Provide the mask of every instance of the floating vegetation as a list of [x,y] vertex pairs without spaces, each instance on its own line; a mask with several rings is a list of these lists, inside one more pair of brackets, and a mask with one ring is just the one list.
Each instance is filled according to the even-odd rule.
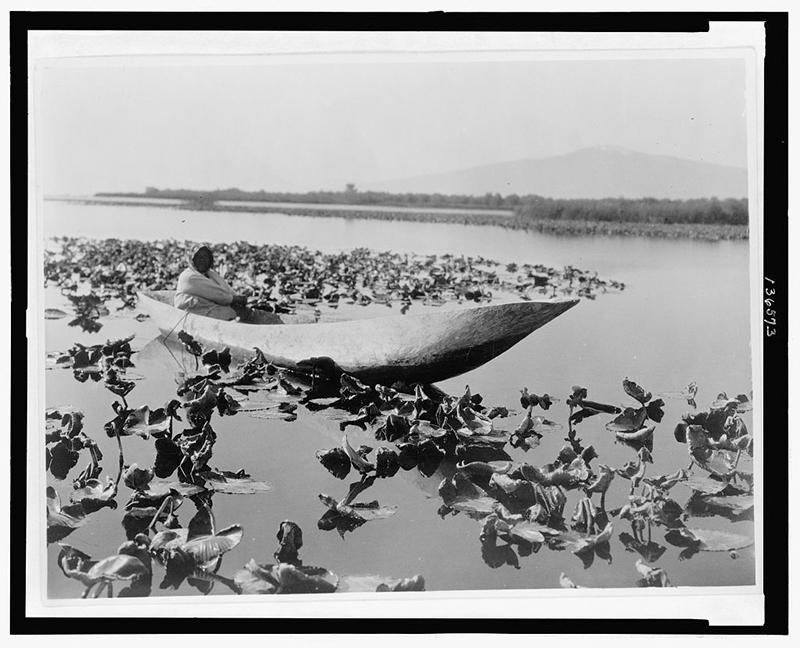
[[[504,266],[495,260],[446,254],[423,256],[373,251],[361,248],[341,253],[324,253],[297,246],[255,245],[245,242],[208,245],[231,286],[238,293],[249,294],[248,306],[272,313],[298,313],[325,307],[333,310],[343,304],[362,306],[377,304],[389,307],[398,304],[405,314],[414,303],[435,306],[451,302],[489,302],[498,295],[527,300],[563,296],[572,296],[593,299],[599,294],[624,290],[624,284],[599,277],[596,273],[569,266],[557,268],[536,264]],[[46,251],[44,274],[47,283],[57,286],[70,301],[76,317],[69,324],[96,333],[102,326],[99,318],[110,314],[106,302],[120,302],[119,309],[135,308],[137,290],[174,290],[187,254],[197,243],[170,240],[150,242],[110,239],[58,238],[59,251]],[[186,346],[190,353],[200,357],[197,347]],[[47,317],[60,317],[53,308]],[[77,294],[88,286],[89,294]]]
[[[170,590],[187,585],[206,595],[217,586],[231,593],[276,593],[419,590],[424,579],[338,575],[325,568],[302,565],[299,550],[319,533],[334,530],[349,542],[365,523],[387,524],[400,510],[386,488],[404,472],[437,484],[434,509],[444,521],[458,515],[475,521],[475,551],[491,569],[516,568],[540,552],[559,551],[588,570],[597,560],[612,563],[612,552],[634,560],[639,586],[670,586],[659,560],[669,551],[687,559],[700,552],[737,552],[753,544],[750,536],[715,527],[751,518],[753,509],[752,438],[743,419],[752,407],[751,396],[718,394],[705,411],[696,409],[697,385],[658,395],[625,377],[619,403],[590,400],[588,388],[577,386],[555,397],[539,389],[509,395],[522,409],[490,404],[467,386],[456,396],[426,384],[365,385],[324,357],[308,359],[315,368],[314,384],[268,362],[257,348],[247,361],[234,365],[228,348],[208,349],[182,330],[176,334],[195,364],[156,403],[139,401],[131,337],[89,346],[78,344],[52,358],[52,367],[66,370],[80,383],[98,383],[111,408],[103,428],[119,449],[116,475],[103,473],[103,455],[88,432],[103,424],[66,405],[45,412],[46,465],[51,478],[68,486],[60,495],[52,484],[46,490],[47,542],[57,543],[102,515],[120,518],[126,542],[97,561],[77,548],[63,544],[57,562],[64,575],[79,584],[85,598],[107,595],[128,596],[149,596],[153,586]],[[213,498],[252,495],[271,502],[269,475],[249,475],[254,466],[224,466],[217,429],[220,418],[241,417],[294,421],[300,416],[323,416],[342,439],[336,447],[317,449],[316,459],[336,480],[350,479],[345,494],[323,486],[308,498],[320,509],[317,526],[307,538],[291,519],[281,522],[274,562],[249,562],[225,575],[222,562],[241,552],[245,528],[237,522],[218,529],[213,515]],[[251,302],[277,312],[350,303],[485,301],[509,287],[502,270],[483,260],[448,257],[402,261],[394,274],[383,272],[397,255],[322,255],[292,248],[289,260],[265,257],[284,269],[280,286],[265,283]],[[514,294],[554,294],[586,284],[598,292],[622,288],[584,278],[581,271],[517,266],[505,272],[528,273]],[[664,397],[684,398],[691,409],[674,428],[674,438],[686,446],[689,462],[654,475],[653,457],[672,437],[657,432],[664,418]],[[128,296],[127,272],[136,265],[127,259],[123,269],[78,278],[105,295]],[[150,287],[168,287],[173,275],[150,261],[143,276]],[[123,452],[131,442],[151,451],[152,462],[126,463]],[[611,463],[599,442],[618,440],[629,460]],[[253,282],[232,255],[226,261],[242,283]],[[106,249],[107,243],[85,244],[81,253],[93,259]],[[262,248],[239,244],[244,259],[252,259]],[[170,241],[157,250],[166,256],[182,248]],[[73,274],[55,274],[68,293]],[[142,253],[121,242],[122,256]],[[562,573],[561,587],[580,587]],[[711,530],[697,519],[716,516]],[[377,275],[393,277],[378,289]],[[254,270],[272,276],[272,264]],[[340,274],[345,278],[334,286],[325,283]]]

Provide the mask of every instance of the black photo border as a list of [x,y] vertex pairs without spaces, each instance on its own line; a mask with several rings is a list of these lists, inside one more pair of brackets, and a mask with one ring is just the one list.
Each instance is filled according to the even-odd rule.
[[[702,619],[417,619],[323,619],[311,624],[304,618],[267,619],[245,618],[38,618],[25,615],[26,561],[12,558],[25,554],[26,497],[15,497],[10,506],[10,593],[9,626],[12,634],[41,635],[55,634],[196,633],[430,633],[434,632],[688,634],[786,634],[788,630],[788,402],[788,141],[788,14],[784,12],[492,13],[431,13],[137,12],[10,12],[11,104],[10,108],[11,336],[11,364],[17,376],[24,366],[30,379],[10,381],[11,404],[27,403],[28,381],[40,379],[28,373],[26,336],[28,224],[28,33],[38,30],[139,30],[256,31],[260,30],[374,31],[707,32],[709,22],[760,21],[767,27],[764,87],[764,251],[764,275],[773,281],[777,303],[773,336],[762,331],[764,366],[763,430],[770,430],[770,444],[764,447],[763,476],[764,499],[763,538],[769,538],[769,551],[763,551],[764,624],[760,626],[712,626]],[[27,434],[16,431],[26,429],[26,407],[16,406],[9,408],[10,484],[27,484]]]

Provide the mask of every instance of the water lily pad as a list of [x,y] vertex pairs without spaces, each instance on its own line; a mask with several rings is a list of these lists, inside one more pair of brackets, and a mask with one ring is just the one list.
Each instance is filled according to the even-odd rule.
[[312,593],[330,593],[336,591],[339,580],[335,574],[323,568],[304,566],[298,566],[286,563],[261,565],[250,559],[246,566],[235,573],[233,579],[243,594],[289,594]]
[[439,486],[438,491],[446,506],[455,510],[467,513],[474,517],[481,517],[492,514],[496,500],[488,495],[486,491],[475,484],[463,473],[457,471],[452,477],[443,479]]
[[652,442],[655,426],[651,425],[634,431],[626,432],[619,431],[615,433],[616,438],[629,444],[639,444],[646,445]]
[[52,487],[48,486],[46,490],[46,504],[47,538],[48,543],[55,542],[62,539],[84,524],[86,520],[85,513],[81,505],[79,504],[62,507],[59,495]]
[[44,313],[44,318],[47,320],[61,319],[67,316],[67,313],[59,309],[55,308],[45,308]]
[[189,497],[204,492],[204,488],[195,484],[186,483],[178,481],[154,480],[148,483],[147,487],[144,491],[149,497],[156,498],[161,498],[174,492],[184,497]]
[[559,584],[561,588],[570,589],[584,588],[582,586],[576,585],[573,581],[562,572],[561,571],[559,578]]
[[754,542],[753,538],[739,534],[719,530],[692,528],[682,528],[670,531],[664,537],[670,542],[679,546],[689,546],[694,545],[698,550],[711,552],[728,551],[750,547]]
[[613,526],[610,521],[599,533],[585,536],[578,539],[572,543],[572,550],[574,554],[579,554],[594,549],[599,545],[609,542],[613,534]]
[[70,495],[70,499],[73,503],[80,504],[85,512],[89,513],[100,509],[107,506],[112,508],[116,508],[116,502],[113,501],[117,493],[117,488],[115,483],[108,476],[106,484],[97,479],[87,479],[82,487],[74,489]]
[[146,567],[138,558],[128,555],[114,555],[103,559],[94,564],[89,570],[87,574],[89,580],[93,581],[104,580],[108,581],[119,580],[132,580],[140,577],[149,572]]
[[532,419],[532,428],[535,433],[542,434],[563,431],[563,425],[559,423],[549,420],[541,416],[534,416]]
[[666,573],[662,568],[654,568],[647,565],[638,558],[635,565],[637,572],[643,577],[638,581],[639,587],[671,587],[670,583]]
[[392,578],[375,575],[365,575],[355,576],[349,575],[339,577],[337,592],[387,592],[410,591],[425,591],[425,580],[420,574],[409,578]]
[[619,415],[605,425],[606,429],[612,432],[619,433],[627,433],[636,431],[642,428],[643,424],[647,417],[646,408],[642,407],[638,409],[627,408]]
[[353,449],[348,440],[346,433],[342,439],[342,448],[347,455],[351,463],[356,470],[363,474],[375,470],[375,465],[367,461]]
[[715,496],[708,496],[703,498],[703,502],[713,509],[718,509],[726,511],[735,516],[739,516],[754,508],[754,498],[752,494],[743,494],[741,495]]
[[626,394],[627,394],[644,405],[644,404],[650,400],[652,396],[650,392],[646,392],[643,388],[636,383],[625,378],[623,381],[623,388]]
[[183,330],[178,332],[177,337],[187,351],[191,354],[197,357],[202,356],[203,352],[202,346],[196,341],[192,335]]
[[190,556],[199,567],[214,560],[235,547],[241,542],[243,531],[242,527],[238,525],[232,525],[212,535],[201,536],[190,539],[180,546],[181,551]]
[[338,479],[343,479],[350,473],[351,464],[349,456],[340,446],[329,450],[317,450],[316,457],[327,470]]
[[151,435],[164,435],[170,428],[170,418],[162,407],[155,410],[150,410],[149,406],[144,405],[140,407],[130,411],[122,424],[121,434],[125,436],[136,434],[146,439]]
[[271,485],[266,482],[253,480],[250,476],[243,473],[243,471],[236,473],[225,471],[206,470],[197,473],[199,477],[204,480],[203,486],[207,489],[215,492],[235,495],[264,493],[272,490]]
[[737,493],[741,490],[726,480],[715,479],[695,474],[690,474],[682,483],[697,492],[709,495],[716,495],[724,493]]

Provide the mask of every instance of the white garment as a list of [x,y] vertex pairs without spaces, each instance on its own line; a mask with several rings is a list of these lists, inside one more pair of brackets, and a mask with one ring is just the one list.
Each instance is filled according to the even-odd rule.
[[210,269],[204,274],[190,267],[184,270],[179,277],[174,302],[175,307],[197,314],[223,320],[232,320],[236,318],[236,313],[230,306],[235,293],[223,278],[216,272]]

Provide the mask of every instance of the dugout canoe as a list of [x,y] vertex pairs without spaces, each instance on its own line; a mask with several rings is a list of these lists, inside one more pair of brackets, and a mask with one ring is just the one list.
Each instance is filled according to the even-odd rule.
[[459,375],[486,363],[578,303],[577,299],[529,301],[440,310],[429,312],[344,321],[312,323],[293,323],[291,316],[281,316],[282,323],[261,325],[219,320],[182,311],[172,305],[174,291],[141,291],[139,305],[151,318],[165,337],[175,338],[182,329],[206,346],[215,348],[230,347],[233,356],[249,357],[257,346],[274,365],[303,373],[311,358],[330,358],[343,370],[369,384],[391,384],[396,381],[432,383]]

